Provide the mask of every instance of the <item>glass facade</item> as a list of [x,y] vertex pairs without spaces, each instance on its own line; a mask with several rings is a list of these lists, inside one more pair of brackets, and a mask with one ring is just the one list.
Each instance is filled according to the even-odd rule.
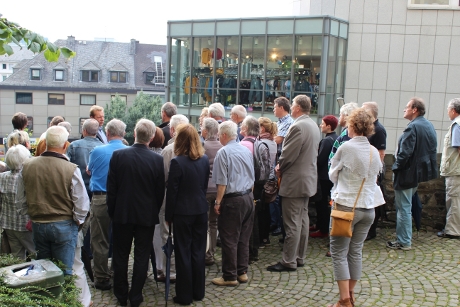
[[228,116],[232,107],[237,104],[244,105],[250,115],[257,117],[266,116],[276,121],[273,115],[273,101],[278,97],[284,96],[291,100],[297,95],[308,95],[312,101],[312,117],[319,118],[327,114],[339,114],[339,108],[336,98],[343,97],[348,33],[348,22],[327,16],[321,17],[299,17],[219,20],[168,21],[168,66],[166,92],[167,100],[174,102],[181,113],[189,116],[195,124],[202,108],[214,102],[219,102],[224,105]]

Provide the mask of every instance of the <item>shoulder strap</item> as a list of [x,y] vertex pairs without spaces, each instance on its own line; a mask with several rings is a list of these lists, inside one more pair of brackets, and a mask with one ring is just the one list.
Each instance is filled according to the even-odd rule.
[[[364,177],[362,182],[356,198],[353,209],[351,210],[354,211],[357,204],[358,199],[362,190],[365,180],[365,179]],[[369,167],[371,166],[372,156],[372,147],[370,144],[370,160]]]

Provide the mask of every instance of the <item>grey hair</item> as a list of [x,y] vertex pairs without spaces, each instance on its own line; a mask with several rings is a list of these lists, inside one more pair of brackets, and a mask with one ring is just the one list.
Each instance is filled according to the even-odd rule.
[[8,150],[5,157],[5,161],[8,167],[12,170],[17,170],[21,169],[23,164],[27,159],[31,157],[29,150],[27,148],[20,144],[10,147]]
[[70,123],[68,122],[61,122],[57,125],[60,126],[61,126],[65,128],[69,134],[70,134],[70,133],[72,129],[72,127]]
[[202,129],[207,131],[207,138],[216,138],[218,133],[219,127],[219,125],[217,121],[213,118],[208,117],[203,119],[203,124]]
[[362,105],[363,108],[370,111],[374,118],[377,119],[378,117],[378,106],[377,102],[371,101],[367,102],[364,102]]
[[29,142],[29,135],[24,131],[15,131],[9,135],[7,139],[7,144],[9,148],[15,145],[16,145],[20,144],[25,146],[27,142],[28,144]]
[[112,120],[108,122],[105,128],[106,132],[108,132],[111,136],[124,137],[126,128],[126,124],[120,120],[118,119],[112,119]]
[[237,126],[234,122],[230,121],[225,121],[219,125],[219,134],[226,134],[229,139],[236,139],[237,135]]
[[309,97],[305,95],[297,95],[293,100],[300,108],[302,112],[302,113],[309,114],[311,110],[311,101]]
[[185,116],[181,114],[176,114],[171,117],[170,123],[170,127],[173,127],[174,129],[180,124],[188,124],[189,122],[188,118]]
[[138,121],[136,125],[134,130],[136,135],[135,136],[135,140],[136,142],[146,144],[144,143],[149,143],[154,136],[156,131],[156,127],[154,123],[150,120],[146,119],[143,118]]
[[208,111],[208,116],[211,117],[215,118],[216,117],[225,117],[225,110],[222,104],[220,103],[214,103],[210,105]]
[[99,128],[99,122],[96,120],[92,118],[85,120],[82,127],[82,130],[85,130],[88,135],[91,136],[96,136],[97,133]]
[[67,142],[69,134],[65,128],[61,126],[52,126],[47,129],[46,134],[46,142],[47,148],[62,148],[65,144]]
[[236,114],[239,118],[243,118],[243,119],[247,116],[247,112],[246,108],[245,108],[241,105],[237,105],[232,108],[231,112]]
[[161,110],[161,111],[165,112],[166,116],[167,116],[170,118],[175,115],[177,114],[177,107],[174,103],[170,102],[166,102],[166,103],[162,105]]
[[249,136],[258,137],[259,135],[260,124],[256,118],[252,116],[247,116],[243,121],[242,126],[245,126],[247,129],[247,133],[246,131],[247,136]]
[[354,102],[350,102],[345,104],[340,108],[340,114],[347,116],[351,114],[355,109],[359,108],[358,104]]
[[448,108],[452,109],[458,114],[460,114],[460,98],[455,98],[451,100],[450,100],[448,104]]

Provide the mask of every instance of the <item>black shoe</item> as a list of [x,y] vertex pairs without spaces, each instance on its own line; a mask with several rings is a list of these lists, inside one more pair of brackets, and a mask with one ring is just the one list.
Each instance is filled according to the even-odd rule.
[[369,233],[366,238],[365,241],[368,241],[373,239],[376,238],[376,234],[371,234]]
[[276,229],[272,232],[272,236],[278,236],[282,234],[281,229],[279,226],[277,229]]
[[127,300],[122,300],[118,299],[118,305],[123,306],[127,306]]
[[104,279],[102,280],[97,280],[94,282],[94,286],[96,289],[103,290],[110,290],[112,286],[109,279]]
[[296,268],[292,268],[286,267],[279,262],[275,265],[269,266],[267,268],[268,271],[275,272],[293,271],[296,271]]
[[448,234],[447,234],[443,231],[441,231],[437,233],[437,236],[442,238],[446,238],[455,239],[460,238],[460,236],[456,236]]
[[278,240],[278,241],[280,244],[284,244],[285,239],[283,237]]
[[297,268],[302,267],[304,267],[305,264],[301,264],[297,263]]
[[173,300],[175,304],[177,304],[187,306],[191,304],[192,303],[186,303],[181,301],[175,296],[174,298],[173,296]]

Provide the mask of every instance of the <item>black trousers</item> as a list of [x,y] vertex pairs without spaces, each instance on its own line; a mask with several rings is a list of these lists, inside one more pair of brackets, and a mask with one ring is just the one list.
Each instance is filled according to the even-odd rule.
[[198,215],[174,215],[173,221],[174,229],[175,260],[176,268],[176,285],[175,285],[177,301],[186,304],[191,304],[193,300],[203,300],[205,293],[205,262],[208,220],[208,215],[206,211],[205,213]]
[[321,233],[325,234],[329,233],[329,229],[330,219],[331,208],[329,204],[330,192],[334,184],[329,180],[320,180],[321,192],[321,200],[316,202],[317,220],[316,226],[321,232]]
[[[378,224],[379,219],[382,217],[382,211],[384,211],[384,205],[373,208],[375,209],[375,216],[374,221],[369,230],[368,235],[375,237],[376,235],[376,231]],[[382,190],[382,194],[384,192],[382,188],[381,182],[380,184],[380,189]]]
[[[152,243],[155,225],[149,227],[132,224],[127,224],[113,223],[113,256],[112,260],[114,275],[114,295],[121,301],[125,301],[129,298],[131,305],[139,305],[143,300],[142,290],[146,279],[148,268],[148,264]],[[128,292],[129,287],[128,278],[128,264],[133,238],[134,240],[134,255],[133,272],[131,288]]]
[[218,220],[218,229],[220,234],[222,249],[222,270],[224,280],[229,281],[237,280],[237,276],[247,272],[249,263],[249,241],[253,226],[254,214],[253,193],[230,198],[224,198],[221,203],[220,214]]
[[263,188],[263,184],[255,184],[253,192],[254,200],[259,200],[253,209],[255,209],[253,225],[252,231],[249,242],[249,252],[250,258],[258,258],[258,251],[260,244],[261,238],[260,240],[259,221],[259,215],[261,211],[262,207],[262,200],[261,202]]

